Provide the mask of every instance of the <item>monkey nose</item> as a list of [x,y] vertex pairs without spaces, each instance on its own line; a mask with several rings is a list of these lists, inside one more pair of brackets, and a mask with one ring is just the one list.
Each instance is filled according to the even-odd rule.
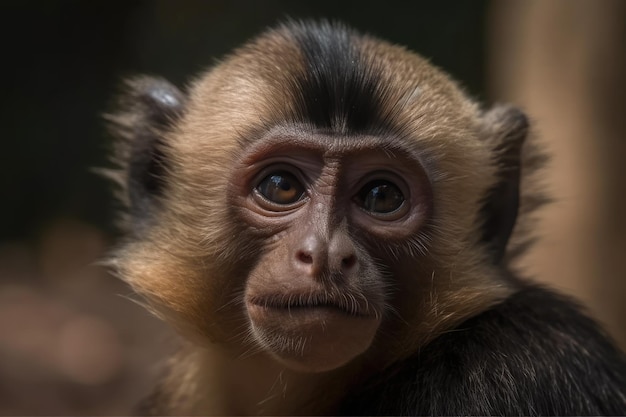
[[326,271],[332,273],[348,274],[358,265],[358,259],[354,247],[349,239],[339,236],[334,236],[329,242],[322,239],[306,239],[302,244],[295,252],[295,259],[296,267],[312,277],[322,274]]
[[340,273],[344,275],[349,274],[354,269],[357,264],[357,258],[354,253],[344,254],[336,254],[331,252],[326,256],[320,253],[315,254],[301,249],[296,252],[296,262],[300,270],[305,270],[307,274],[313,277],[323,273],[326,270],[332,273]]

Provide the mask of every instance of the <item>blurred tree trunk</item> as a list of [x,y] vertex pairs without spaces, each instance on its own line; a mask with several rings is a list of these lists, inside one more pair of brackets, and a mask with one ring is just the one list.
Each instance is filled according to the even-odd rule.
[[515,103],[522,107],[530,116],[541,143],[546,145],[552,159],[545,171],[545,184],[555,202],[541,211],[538,232],[542,239],[519,263],[520,268],[538,280],[574,295],[584,302],[622,346],[626,347],[626,49],[626,2],[619,0],[510,0],[493,2],[490,9],[489,28],[490,75],[488,83],[493,99]]

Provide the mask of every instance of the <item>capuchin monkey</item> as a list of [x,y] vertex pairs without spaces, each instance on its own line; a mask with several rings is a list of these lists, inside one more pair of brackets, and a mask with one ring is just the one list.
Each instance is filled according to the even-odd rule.
[[130,80],[118,112],[108,117],[118,138],[115,155],[121,199],[129,207],[123,219],[128,236],[111,261],[117,271],[144,299],[148,307],[182,334],[184,343],[151,396],[142,403],[141,413],[163,414],[312,415],[320,414],[461,415],[626,414],[626,359],[610,340],[574,302],[517,276],[510,266],[511,256],[525,244],[509,242],[517,216],[542,198],[520,192],[522,146],[529,128],[525,114],[505,104],[486,110],[473,101],[448,76],[415,53],[331,22],[290,22],[263,33],[196,79],[184,93],[163,79],[143,77]]

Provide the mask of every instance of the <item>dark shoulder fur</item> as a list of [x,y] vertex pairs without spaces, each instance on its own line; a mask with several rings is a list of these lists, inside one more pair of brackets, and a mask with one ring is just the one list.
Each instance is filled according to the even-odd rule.
[[415,357],[396,366],[383,378],[362,392],[354,393],[344,405],[345,414],[376,413],[390,415],[626,415],[626,360],[623,353],[616,349],[592,320],[583,315],[571,300],[538,287],[527,287],[497,307],[467,321],[456,329],[441,336],[427,346]]

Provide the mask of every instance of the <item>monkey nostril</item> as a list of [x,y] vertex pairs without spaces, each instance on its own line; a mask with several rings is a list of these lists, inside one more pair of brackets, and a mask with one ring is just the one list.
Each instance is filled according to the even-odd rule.
[[301,262],[307,264],[312,264],[313,262],[313,257],[309,254],[306,253],[302,251],[299,251],[297,254],[297,259]]
[[347,257],[342,259],[342,268],[347,269],[349,269],[356,265],[356,257],[355,255],[351,255]]

